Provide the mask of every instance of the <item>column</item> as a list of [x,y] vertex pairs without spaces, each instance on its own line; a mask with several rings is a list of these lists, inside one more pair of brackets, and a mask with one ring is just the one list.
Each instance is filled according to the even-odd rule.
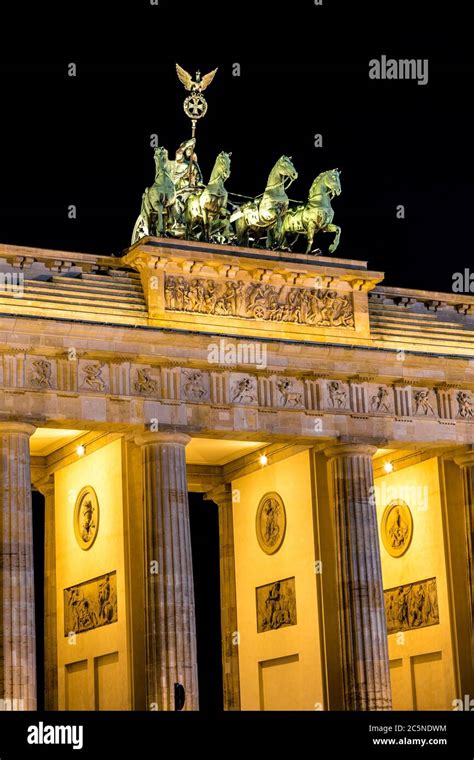
[[174,710],[174,683],[181,683],[185,690],[185,710],[198,710],[197,658],[193,575],[186,473],[185,447],[191,438],[181,433],[156,433],[148,432],[137,437],[136,442],[142,449],[144,519],[146,534],[146,599],[145,604],[147,709]]
[[36,668],[33,549],[29,439],[35,428],[31,425],[19,422],[0,422],[0,454],[1,458],[0,475],[0,706],[14,710],[36,710]]
[[473,556],[474,542],[474,451],[471,451],[454,459],[455,463],[461,468],[463,476],[464,504],[464,510],[466,530],[466,558],[471,610],[471,648],[473,663],[474,661],[474,560]]
[[206,495],[206,499],[214,501],[218,507],[219,531],[220,566],[220,597],[223,682],[224,710],[229,711],[240,711],[239,653],[238,655],[237,618],[234,537],[233,530],[233,519],[232,490],[230,484],[224,484],[215,488]]
[[45,525],[44,548],[44,672],[45,710],[50,711],[58,710],[58,674],[57,651],[57,615],[56,592],[56,547],[55,522],[54,475],[52,475],[34,483],[34,487],[45,496]]
[[324,451],[329,459],[330,478],[335,514],[336,531],[340,635],[344,686],[344,705],[346,710],[391,710],[391,694],[386,627],[379,543],[374,493],[372,458],[377,447],[360,444],[338,444]]

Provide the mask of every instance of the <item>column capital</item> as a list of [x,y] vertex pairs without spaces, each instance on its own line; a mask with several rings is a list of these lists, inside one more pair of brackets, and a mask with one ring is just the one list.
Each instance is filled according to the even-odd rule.
[[454,462],[461,467],[465,467],[474,466],[474,450],[460,455],[454,458]]
[[232,504],[232,488],[230,483],[224,483],[216,486],[206,493],[204,497],[207,500],[212,500],[219,506],[222,504]]
[[0,423],[0,435],[5,434],[25,434],[29,436],[33,435],[37,427],[29,423],[24,422],[15,420],[2,420]]
[[159,445],[165,445],[170,444],[186,446],[190,442],[191,438],[190,436],[184,433],[171,431],[170,432],[158,431],[156,432],[146,431],[135,436],[135,443],[139,446],[144,446],[156,444]]
[[377,450],[377,446],[361,442],[362,443],[340,443],[332,445],[325,449],[324,450],[325,455],[330,459],[337,457],[358,456],[363,455],[373,457]]

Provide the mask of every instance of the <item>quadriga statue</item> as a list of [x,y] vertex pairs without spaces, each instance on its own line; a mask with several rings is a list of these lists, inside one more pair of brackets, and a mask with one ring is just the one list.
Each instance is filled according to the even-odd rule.
[[257,246],[265,238],[267,249],[291,250],[300,236],[306,237],[306,254],[312,253],[314,236],[319,232],[335,233],[328,253],[333,253],[339,245],[341,228],[333,223],[334,211],[330,201],[341,193],[340,172],[334,169],[320,173],[311,185],[307,203],[290,208],[286,189],[299,177],[290,157],[282,156],[276,163],[270,173],[264,193],[252,201],[245,202],[239,208],[230,202],[225,184],[231,174],[231,153],[222,152],[218,155],[208,183],[204,186],[195,151],[195,137],[182,143],[176,154],[176,161],[169,161],[166,149],[161,147],[155,149],[155,182],[143,193],[141,212],[133,230],[132,244],[144,236],[165,236],[225,244],[232,243]]

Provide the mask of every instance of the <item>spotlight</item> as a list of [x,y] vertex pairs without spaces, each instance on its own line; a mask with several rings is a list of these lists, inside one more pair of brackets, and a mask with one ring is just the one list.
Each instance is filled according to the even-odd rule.
[[77,446],[76,450],[76,454],[81,457],[82,456],[85,454],[85,446],[81,444],[82,445]]
[[261,465],[264,466],[268,464],[268,459],[266,455],[264,454],[262,455],[261,455],[259,460]]
[[384,463],[384,471],[388,474],[392,472],[393,470],[393,465],[391,462],[388,462]]

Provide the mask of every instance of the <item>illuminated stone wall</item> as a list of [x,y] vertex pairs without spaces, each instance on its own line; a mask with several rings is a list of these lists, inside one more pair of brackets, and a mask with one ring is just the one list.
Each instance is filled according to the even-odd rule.
[[437,458],[432,458],[378,478],[375,482],[378,522],[380,528],[384,511],[389,503],[400,498],[408,504],[413,520],[413,533],[410,545],[404,554],[398,557],[391,556],[380,539],[384,590],[404,586],[404,593],[410,585],[426,579],[436,578],[439,624],[423,626],[416,619],[410,629],[388,635],[393,708],[403,710],[452,710],[452,700],[458,697],[454,669],[451,627],[455,622],[451,618],[448,590],[446,556],[440,488],[440,477]]
[[[321,659],[316,587],[312,497],[310,474],[310,452],[303,452],[233,481],[234,503],[234,530],[236,565],[237,611],[239,642],[241,705],[242,710],[309,710],[322,709],[323,704]],[[287,624],[275,629],[257,633],[256,588],[293,577],[296,599],[296,624]],[[277,492],[284,502],[287,520],[285,538],[279,550],[272,555],[266,554],[259,545],[256,532],[256,515],[260,500],[268,492]]]
[[[57,612],[58,674],[59,709],[80,710],[108,710],[131,709],[131,699],[127,655],[127,617],[125,583],[122,478],[122,442],[118,440],[61,469],[55,475]],[[117,621],[78,633],[64,634],[64,589],[98,578],[116,570],[117,608]],[[97,494],[100,512],[97,537],[90,549],[82,550],[76,540],[73,521],[76,498],[81,489],[89,484]]]

